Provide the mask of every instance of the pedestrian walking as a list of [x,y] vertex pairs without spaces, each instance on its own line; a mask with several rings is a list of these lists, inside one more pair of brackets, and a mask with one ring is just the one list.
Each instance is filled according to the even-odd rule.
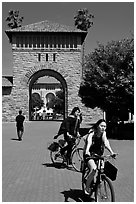
[[24,123],[25,118],[22,114],[22,110],[19,110],[19,115],[16,116],[16,121],[17,133],[19,141],[23,140],[22,139],[23,134],[24,130],[23,121]]

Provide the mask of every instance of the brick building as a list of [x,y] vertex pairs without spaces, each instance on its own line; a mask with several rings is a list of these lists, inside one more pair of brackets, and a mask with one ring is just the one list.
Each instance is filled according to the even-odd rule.
[[99,119],[102,115],[102,111],[98,109],[93,110],[91,109],[87,109],[81,102],[78,92],[80,85],[82,77],[82,45],[88,32],[71,27],[54,23],[47,21],[41,21],[43,22],[36,23],[5,31],[8,37],[12,47],[13,59],[13,84],[11,90],[8,94],[3,94],[2,102],[3,108],[3,121],[14,121],[15,117],[18,113],[19,109],[22,109],[25,115],[27,120],[31,120],[31,102],[32,88],[36,80],[41,77],[46,76],[50,76],[56,78],[62,85],[65,96],[64,118],[66,117],[73,107],[78,105],[83,113],[84,121],[91,121],[95,118]]

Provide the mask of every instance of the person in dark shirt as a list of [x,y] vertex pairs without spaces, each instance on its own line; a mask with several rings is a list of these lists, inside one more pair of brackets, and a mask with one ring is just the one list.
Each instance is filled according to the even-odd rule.
[[76,137],[80,136],[79,132],[79,128],[82,121],[82,118],[81,113],[79,107],[74,107],[70,114],[65,120],[63,123],[63,127],[64,126],[62,131],[62,133],[60,129],[59,132],[61,133],[57,133],[59,134],[53,138],[56,139],[57,139],[57,137],[61,134],[64,134],[64,139],[65,139],[67,143],[67,147],[66,145],[61,151],[62,156],[66,150],[67,151],[66,155],[68,160],[67,162],[69,166],[71,163],[71,158],[70,160],[71,156],[72,148],[75,142],[76,138]]
[[22,114],[22,110],[19,110],[19,114],[20,115],[16,116],[16,122],[17,132],[18,138],[21,142],[23,134],[24,130],[23,121],[24,123],[25,118]]

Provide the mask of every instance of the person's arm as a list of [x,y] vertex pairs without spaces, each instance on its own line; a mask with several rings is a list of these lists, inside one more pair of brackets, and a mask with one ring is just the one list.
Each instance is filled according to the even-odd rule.
[[87,143],[86,147],[85,154],[90,156],[90,151],[89,150],[92,144],[92,138],[93,134],[91,133],[90,133],[87,138]]
[[106,132],[105,131],[102,137],[105,147],[113,156],[115,154],[112,149],[108,140],[106,136]]
[[70,117],[68,117],[66,123],[66,132],[67,136],[72,137],[74,137],[70,134],[71,130],[71,125],[72,121]]

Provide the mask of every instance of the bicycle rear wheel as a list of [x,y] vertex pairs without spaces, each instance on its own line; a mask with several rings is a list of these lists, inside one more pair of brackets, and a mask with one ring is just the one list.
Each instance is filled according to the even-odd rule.
[[82,159],[83,161],[83,148],[79,148],[75,149],[72,153],[71,159],[72,161],[72,165],[75,170],[79,172],[80,172],[81,164]]
[[64,160],[60,153],[60,147],[58,151],[50,151],[50,155],[51,161],[55,164],[60,164],[64,163]]
[[98,202],[115,202],[115,195],[113,187],[111,181],[104,175],[103,174],[101,181],[101,183],[97,185],[95,193],[95,201]]

